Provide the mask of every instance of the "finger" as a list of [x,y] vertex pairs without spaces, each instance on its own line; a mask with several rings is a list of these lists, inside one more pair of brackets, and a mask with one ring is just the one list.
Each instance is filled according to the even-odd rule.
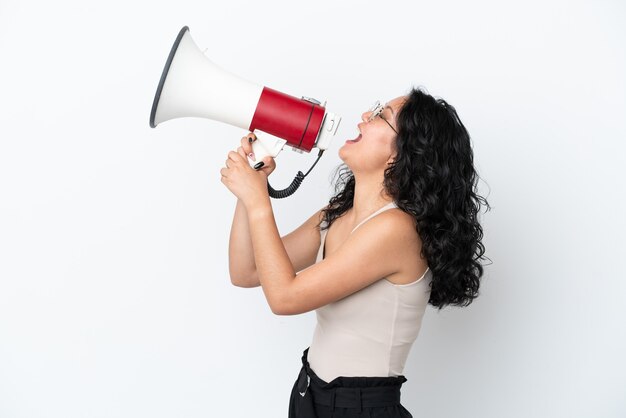
[[234,151],[230,151],[228,154],[229,159],[234,161],[236,162],[241,160],[241,155],[238,153]]
[[253,161],[256,161],[252,147],[248,144],[247,146],[243,147],[244,151],[243,156],[244,160],[245,158],[249,158]]
[[275,167],[276,163],[274,158],[270,156],[267,156],[263,158],[263,159],[265,167]]
[[253,152],[252,146],[251,144],[258,139],[256,137],[255,133],[251,133],[246,136],[242,138],[241,142],[243,149],[244,149],[246,154]]
[[272,158],[270,157],[265,157],[256,165],[261,164],[262,164],[257,170],[266,172],[266,175],[268,171],[273,171],[274,167],[271,162]]
[[252,148],[248,140],[248,137],[246,136],[241,138],[241,148],[243,149],[244,153],[244,155],[246,155],[251,152],[252,152]]
[[249,143],[253,142],[256,138],[256,136],[252,133],[248,133],[246,136],[242,137],[242,142]]
[[240,142],[241,146],[240,148],[244,151],[240,153],[238,148],[237,152],[245,159],[249,158],[254,161],[254,154],[253,149],[250,141],[248,140],[252,138],[253,135],[256,138],[253,133],[248,135],[243,137],[242,137]]
[[242,153],[231,151],[229,154],[229,158],[234,162],[238,164],[243,163],[247,163],[247,157],[246,155],[242,155]]

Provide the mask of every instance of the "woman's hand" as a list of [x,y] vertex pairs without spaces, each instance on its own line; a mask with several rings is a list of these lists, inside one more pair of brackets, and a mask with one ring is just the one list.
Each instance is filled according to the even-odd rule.
[[[241,148],[244,152],[244,156],[252,156],[249,154],[253,154],[252,142],[256,141],[257,139],[255,134],[251,132],[246,136],[241,139],[241,147],[237,149],[238,153]],[[265,172],[268,177],[273,171],[276,167],[275,160],[270,156],[268,156],[263,159],[264,165],[260,168],[258,170]],[[257,163],[260,161],[256,161]]]
[[250,166],[246,155],[252,152],[251,142],[247,138],[256,138],[254,134],[250,134],[242,139],[242,146],[235,151],[230,151],[224,167],[220,170],[222,183],[238,198],[243,202],[247,209],[251,209],[265,200],[269,200],[267,184],[267,176],[274,170],[275,166],[274,159],[269,156],[264,158],[264,163],[263,167],[256,170]]

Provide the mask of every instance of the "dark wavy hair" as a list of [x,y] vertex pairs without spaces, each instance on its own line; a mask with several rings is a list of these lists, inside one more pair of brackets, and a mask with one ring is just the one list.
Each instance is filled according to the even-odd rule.
[[[433,97],[420,88],[412,88],[406,101],[397,115],[398,134],[395,143],[396,159],[385,168],[383,185],[387,193],[401,210],[412,215],[416,221],[416,229],[422,241],[421,255],[426,259],[433,275],[429,303],[440,310],[447,305],[467,306],[478,296],[479,280],[484,272],[480,262],[486,250],[482,243],[483,231],[477,218],[482,204],[490,209],[487,200],[476,192],[478,176],[473,164],[473,153],[468,132],[452,106],[442,99]],[[356,178],[345,163],[339,166],[335,172],[335,194],[322,211],[323,218],[319,225],[321,230],[328,229],[334,221],[352,207]]]

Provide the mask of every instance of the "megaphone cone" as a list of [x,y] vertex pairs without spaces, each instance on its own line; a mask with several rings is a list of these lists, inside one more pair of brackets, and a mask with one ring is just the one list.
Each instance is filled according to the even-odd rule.
[[179,33],[168,57],[154,100],[150,118],[150,126],[155,127],[160,123],[171,119],[183,117],[201,117],[224,122],[244,129],[248,128],[262,92],[263,87],[242,79],[220,68],[207,58],[193,41],[188,27],[184,27]]

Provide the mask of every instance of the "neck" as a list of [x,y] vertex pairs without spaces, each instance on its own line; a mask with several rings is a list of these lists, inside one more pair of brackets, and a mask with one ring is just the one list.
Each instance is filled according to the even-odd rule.
[[352,221],[356,224],[379,209],[393,201],[392,197],[388,195],[385,191],[383,184],[384,175],[382,173],[366,175],[355,173],[355,189],[353,201],[353,206],[351,210],[352,214]]

